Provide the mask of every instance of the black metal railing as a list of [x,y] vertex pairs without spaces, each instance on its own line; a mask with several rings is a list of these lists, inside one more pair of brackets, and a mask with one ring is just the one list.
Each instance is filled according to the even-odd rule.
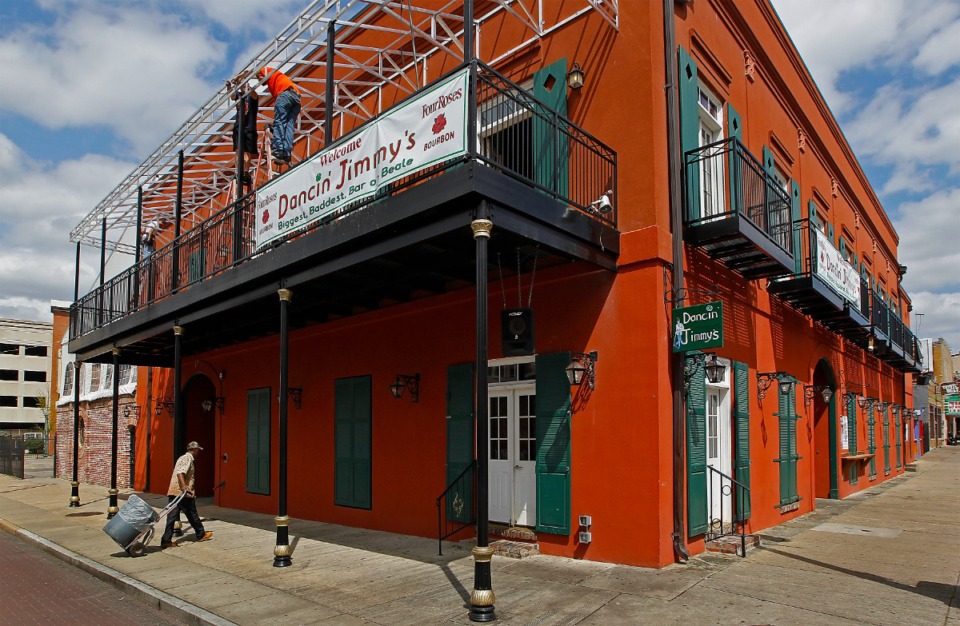
[[923,365],[919,341],[911,330],[904,323],[904,339],[903,348],[905,356],[913,361],[915,365],[919,367]]
[[887,306],[881,297],[874,291],[871,298],[871,324],[885,335],[889,336],[889,311]]
[[694,226],[721,219],[739,216],[750,221],[774,243],[788,253],[793,254],[791,200],[788,193],[738,139],[730,137],[685,153],[686,204],[685,226]]
[[473,461],[458,475],[436,499],[438,522],[438,554],[442,556],[442,541],[460,531],[476,523],[476,461]]
[[0,436],[0,473],[22,479],[24,478],[24,453],[25,447],[22,437]]
[[746,519],[740,504],[749,502],[750,489],[724,473],[708,465],[708,492],[713,498],[718,493],[723,500],[730,500],[730,517],[726,517],[726,508],[722,502],[718,508],[720,512],[720,517],[713,517],[713,510],[708,510],[709,521],[706,536],[706,540],[713,540],[725,536],[740,536],[740,553],[741,557],[746,557]]
[[866,279],[861,274],[860,281],[860,312],[867,320],[871,319],[871,311],[870,306],[871,292]]
[[[818,273],[819,245],[815,228],[811,228],[810,218],[803,218],[793,222],[794,240],[796,246],[795,255],[797,273],[783,277],[784,280],[796,278],[810,278]],[[865,281],[861,275],[856,278],[860,284],[860,296],[859,301],[855,302],[848,300],[853,306],[858,308],[865,316],[869,315],[869,292]],[[856,274],[856,269],[848,261],[846,271]],[[843,293],[836,294],[847,299]],[[833,248],[838,256],[840,251]],[[780,279],[773,279],[774,283]]]
[[889,332],[888,336],[891,344],[902,351],[904,346],[904,334],[905,328],[902,321],[893,311],[889,311],[888,314]]
[[[301,229],[289,233],[269,246],[256,251],[253,239],[255,199],[251,193],[214,214],[197,226],[80,299],[71,309],[71,338],[82,336],[272,249],[351,212],[470,160],[477,161],[533,187],[597,221],[617,227],[617,157],[613,151],[588,133],[488,66],[478,63],[471,66],[477,93],[469,95],[476,108],[478,124],[478,145],[465,156],[457,156],[393,182],[381,194],[361,200]],[[341,139],[349,142],[351,135]]]

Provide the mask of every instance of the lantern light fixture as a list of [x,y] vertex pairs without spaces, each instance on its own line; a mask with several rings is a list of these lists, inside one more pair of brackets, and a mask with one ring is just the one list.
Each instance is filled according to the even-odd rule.
[[571,386],[580,386],[586,378],[589,387],[592,391],[595,387],[595,364],[598,359],[598,351],[592,351],[588,353],[583,353],[575,352],[571,353],[571,360],[565,369],[565,371],[568,381]]
[[804,385],[804,404],[809,406],[814,402],[815,394],[819,393],[823,399],[824,403],[829,403],[834,394],[834,390],[828,385]]
[[757,372],[758,395],[758,399],[764,399],[767,391],[775,379],[778,383],[779,387],[779,393],[783,396],[788,396],[793,392],[794,382],[794,378],[785,372],[779,371],[775,372]]
[[417,403],[419,396],[419,389],[420,373],[412,375],[397,374],[394,381],[390,386],[390,391],[394,398],[398,399],[402,397],[405,390],[409,391],[412,402]]
[[578,90],[584,86],[585,73],[579,64],[575,62],[572,68],[567,75],[567,82],[569,89]]

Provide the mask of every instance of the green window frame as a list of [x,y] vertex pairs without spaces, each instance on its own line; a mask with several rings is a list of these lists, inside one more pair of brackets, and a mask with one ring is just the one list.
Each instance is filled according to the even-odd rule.
[[335,417],[335,476],[334,503],[339,506],[366,509],[372,509],[372,419],[371,376],[366,376],[336,379],[334,391]]
[[255,494],[269,495],[271,484],[271,442],[270,387],[249,389],[247,393],[246,492]]

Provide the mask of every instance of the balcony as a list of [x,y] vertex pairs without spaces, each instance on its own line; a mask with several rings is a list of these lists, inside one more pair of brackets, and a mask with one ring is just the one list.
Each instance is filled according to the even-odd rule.
[[920,356],[919,343],[914,335],[903,321],[893,312],[888,312],[889,328],[889,342],[886,350],[881,351],[878,355],[881,359],[889,363],[894,367],[902,371],[919,373],[922,369],[922,360]]
[[853,341],[865,344],[870,330],[869,289],[866,282],[825,236],[818,229],[810,227],[809,218],[794,222],[794,241],[797,245],[796,266],[798,271],[791,275],[771,280],[767,290],[829,329]]
[[[124,363],[171,365],[172,325],[192,325],[185,349],[191,354],[274,332],[278,286],[298,290],[292,326],[315,324],[473,286],[475,254],[469,225],[479,209],[489,213],[494,224],[488,258],[524,259],[524,267],[500,268],[504,275],[576,261],[612,271],[620,248],[617,227],[617,158],[612,150],[515,84],[480,62],[452,72],[380,116],[413,104],[440,83],[466,71],[465,137],[475,128],[476,141],[466,141],[465,151],[389,181],[374,193],[304,221],[264,243],[260,228],[264,187],[215,212],[197,226],[77,301],[71,309],[70,350],[84,360],[106,360],[111,347],[123,347]],[[373,121],[311,157],[276,181],[295,174],[322,155],[352,143]]]
[[686,153],[684,170],[685,182],[685,240],[750,280],[783,276],[794,273],[794,245],[792,235],[791,200],[787,192],[764,169],[761,163],[735,138],[729,138]]

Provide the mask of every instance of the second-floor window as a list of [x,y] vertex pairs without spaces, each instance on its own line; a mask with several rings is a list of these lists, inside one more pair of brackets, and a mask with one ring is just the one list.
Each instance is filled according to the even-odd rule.
[[[701,195],[702,217],[708,217],[724,213],[723,156],[723,146],[718,146],[713,150],[704,153],[701,162]],[[712,144],[720,140],[723,126],[722,111],[719,101],[701,86],[699,90],[698,103],[699,144],[701,148]]]

